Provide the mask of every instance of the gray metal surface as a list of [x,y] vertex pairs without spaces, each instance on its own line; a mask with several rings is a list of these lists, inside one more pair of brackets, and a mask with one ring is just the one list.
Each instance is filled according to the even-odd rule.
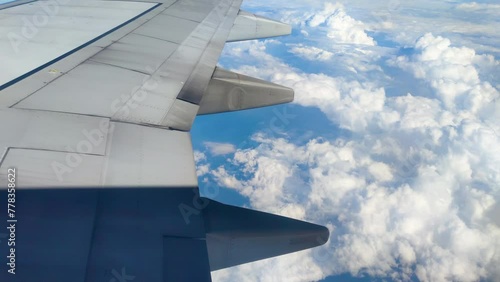
[[165,125],[171,128],[177,128],[183,130],[189,130],[199,109],[198,105],[177,99],[174,103],[171,109],[165,119]]
[[[92,1],[78,1],[64,1],[65,5],[58,5],[51,1],[37,1],[22,5],[0,10],[0,60],[2,64],[2,70],[0,74],[0,86],[62,55],[108,31],[154,6],[152,3],[122,2]],[[28,16],[37,14],[40,16]]]
[[149,185],[187,187],[197,186],[197,180],[191,142],[189,133],[122,123],[111,122],[106,118],[42,111],[14,109],[0,110],[0,131],[5,133],[0,136],[0,146],[2,153],[0,160],[0,183],[7,183],[7,168],[12,167],[20,168],[21,174],[18,180],[19,187],[55,187],[104,186],[115,187],[120,186]]
[[111,117],[120,108],[118,107],[130,98],[136,88],[142,85],[142,83],[148,76],[142,73],[110,65],[88,61],[81,64],[63,76],[31,95],[14,106],[16,108],[62,112],[107,117]]
[[79,154],[65,152],[28,149],[9,148],[6,152],[2,160],[0,178],[1,183],[7,183],[7,173],[9,168],[15,168],[20,171],[17,183],[18,187],[28,188],[33,187],[41,188],[44,187],[50,187],[54,188],[61,187],[76,187],[87,186],[92,187],[101,186],[101,172],[104,168],[103,166],[104,160],[102,156],[79,153]]
[[[40,156],[40,160],[27,167],[31,172],[25,179],[26,186],[73,186],[93,184],[98,185],[163,185],[196,186],[197,182],[189,135],[180,135],[169,130],[123,124],[121,122],[189,130],[198,110],[198,105],[191,101],[177,100],[178,96],[199,101],[210,78],[239,6],[240,1],[208,1],[204,2],[185,0],[181,1],[164,1],[164,4],[142,15],[146,8],[155,7],[151,4],[123,3],[119,1],[103,3],[99,1],[86,2],[85,9],[79,10],[76,4],[61,4],[62,17],[55,19],[55,23],[66,38],[62,42],[54,41],[55,47],[40,45],[40,63],[64,56],[1,91],[0,108],[9,107],[16,116],[13,123],[17,131],[32,130],[28,123],[22,121],[28,118],[29,112],[41,116],[40,122],[57,113],[68,113],[70,124],[74,117],[102,119],[116,126],[116,131],[103,133],[103,142],[86,153],[79,152],[86,161],[66,171],[68,154],[72,153],[71,149],[63,148],[56,141],[50,149],[31,144],[8,153],[10,147],[24,145],[18,139],[10,142],[15,145],[0,144],[4,151],[2,164],[24,166],[23,162],[33,160],[33,155]],[[138,16],[135,20],[108,34],[103,33],[115,26],[123,25],[128,18],[124,16],[107,19],[113,24],[104,25],[101,21],[104,17],[104,10],[119,7],[127,11],[125,15]],[[55,131],[50,134],[59,137],[60,144],[75,146],[88,141],[83,137],[77,140],[81,134],[67,137]],[[83,38],[77,29],[65,28],[64,23],[73,17],[82,30],[89,30],[88,37]],[[39,35],[34,41],[47,42],[54,35],[41,26]],[[32,4],[14,7],[27,14],[37,12],[37,7]],[[62,173],[53,168],[46,169],[55,162],[63,166]],[[97,38],[87,46],[70,51],[88,40],[93,40],[92,36]],[[84,124],[85,130],[92,130],[99,127],[93,124]],[[33,142],[40,142],[45,139],[34,135]],[[91,16],[86,14],[96,9],[100,10]],[[82,17],[88,19],[86,24],[79,22]],[[74,131],[82,130],[76,123]],[[88,181],[77,182],[87,176]],[[25,62],[15,59],[17,64]],[[44,51],[51,53],[44,57]]]
[[216,0],[207,0],[203,1],[191,0],[186,0],[182,1],[179,1],[174,4],[171,9],[165,11],[165,13],[173,16],[187,19],[192,21],[201,22],[208,14],[220,1]]
[[256,39],[287,35],[291,34],[291,26],[277,21],[260,16],[241,10],[240,10],[229,35],[226,42],[230,42],[255,39]]
[[213,35],[201,56],[200,60],[191,73],[185,85],[179,94],[178,99],[184,100],[196,104],[200,103],[204,92],[207,87],[225,43],[233,24],[238,11],[241,4],[241,0],[236,0],[231,3],[230,1],[222,1],[217,8],[213,10],[211,14],[206,18],[203,25],[206,26],[218,25],[219,26],[217,30]]
[[[0,98],[2,104],[17,108],[91,115],[111,118],[111,120],[171,128],[186,131],[190,129],[202,98],[239,8],[241,0],[204,1],[184,0],[166,4],[138,18],[139,25],[131,23],[117,30],[122,37],[117,38],[115,33],[110,34],[82,49],[75,52],[74,56],[91,55],[76,62],[72,61],[53,68],[46,67],[32,76],[20,81],[17,85],[27,85],[23,89],[33,90],[31,93],[20,93],[18,86],[6,90],[5,98]],[[102,50],[87,51],[98,46],[103,46]],[[78,36],[71,42],[82,42]],[[109,36],[117,40],[104,40]],[[100,7],[98,3],[91,3],[96,7]],[[106,5],[112,5],[119,2],[111,2]],[[34,9],[26,6],[25,10]]]
[[197,180],[190,136],[189,133],[122,123],[112,123],[113,129],[111,140],[109,147],[103,181],[104,186],[127,186],[132,185],[149,186],[153,185],[164,186],[168,183],[169,186],[178,187],[190,187],[197,186]]
[[182,18],[166,15],[162,13],[140,27],[134,31],[134,33],[159,39],[179,44],[182,43],[197,26],[200,23],[187,20]]
[[178,44],[138,34],[130,34],[110,46],[101,52],[92,57],[91,61],[99,62],[116,66],[123,68],[145,73],[151,74],[158,68],[160,63],[167,57],[167,58],[175,51],[178,46]]
[[293,101],[294,93],[293,89],[262,80],[228,71],[220,68],[217,68],[203,97],[198,113],[199,115],[248,109],[286,103]]
[[94,155],[104,155],[107,138],[107,134],[101,133],[95,136],[100,140],[91,146],[76,146],[81,140],[85,140],[91,129],[102,128],[107,128],[110,122],[106,119],[88,116],[74,115],[60,113],[10,109],[1,109],[0,114],[0,147],[3,153],[8,148],[15,148],[34,149],[52,151],[87,153]]

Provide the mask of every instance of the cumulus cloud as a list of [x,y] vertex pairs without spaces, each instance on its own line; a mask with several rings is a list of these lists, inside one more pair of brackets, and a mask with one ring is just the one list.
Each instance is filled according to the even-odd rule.
[[[278,138],[257,132],[252,138],[256,146],[235,150],[231,162],[210,167],[209,177],[220,185],[237,191],[247,197],[253,208],[315,222],[328,226],[332,236],[325,247],[216,272],[213,278],[222,281],[306,281],[319,280],[329,275],[349,272],[355,275],[369,275],[397,281],[457,281],[500,280],[500,246],[500,112],[498,71],[499,63],[494,56],[485,54],[480,35],[487,35],[486,45],[496,41],[490,28],[450,17],[423,20],[415,14],[402,12],[423,10],[416,4],[403,3],[391,16],[393,33],[387,36],[403,44],[394,48],[394,52],[381,53],[375,41],[366,31],[375,25],[364,25],[359,13],[348,15],[342,4],[326,4],[322,9],[301,16],[291,13],[284,17],[307,33],[307,42],[288,44],[289,52],[309,60],[326,62],[337,68],[339,57],[356,72],[358,77],[316,69],[314,73],[307,73],[270,55],[265,42],[247,42],[236,45],[241,65],[235,70],[295,88],[295,104],[320,109],[334,126],[344,128],[348,133],[332,139],[317,137],[306,143],[294,142],[293,137]],[[390,79],[384,80],[361,74],[362,67],[378,62],[391,65]],[[389,84],[403,77],[421,91],[388,93]],[[441,35],[446,31],[474,33],[476,44],[462,45],[466,40]],[[346,51],[326,45],[320,36],[325,36],[328,43],[343,43],[350,48]],[[457,8],[479,12],[482,4],[472,3]],[[387,67],[375,65],[363,70],[385,72]],[[362,52],[373,59],[366,62],[358,61]],[[440,4],[452,9],[457,4]],[[428,30],[439,30],[443,32],[431,34]],[[349,30],[358,35],[347,36]]]
[[202,161],[206,160],[206,156],[203,152],[197,151],[195,149],[194,154],[194,159],[196,163],[198,163]]
[[365,274],[404,281],[417,277],[420,281],[476,281],[481,279],[500,280],[500,274],[496,266],[500,263],[500,231],[498,211],[500,207],[500,133],[498,90],[480,74],[485,66],[493,64],[490,56],[478,55],[472,48],[452,46],[451,40],[428,33],[414,43],[415,53],[394,58],[389,62],[430,86],[428,92],[387,97],[384,86],[375,81],[358,81],[339,76],[305,73],[286,64],[266,53],[266,43],[248,43],[246,53],[260,68],[250,65],[240,67],[239,71],[268,79],[295,88],[296,104],[319,108],[336,125],[348,130],[352,135],[335,139],[315,138],[301,146],[287,139],[271,137],[258,133],[253,136],[256,147],[235,150],[231,163],[211,168],[209,175],[218,184],[235,190],[247,197],[254,208],[323,224],[330,228],[332,236],[326,247],[216,272],[213,276],[220,281],[304,281],[319,280],[329,275],[349,272],[355,275]]
[[[233,280],[244,274],[247,280],[278,281],[276,277],[286,280],[299,281],[319,280],[329,274],[347,272],[376,276],[389,277],[395,280],[407,280],[414,274],[420,281],[474,281],[491,276],[499,257],[500,228],[487,213],[498,204],[499,181],[498,149],[481,148],[490,153],[476,158],[471,156],[477,144],[469,140],[470,135],[460,135],[448,141],[447,150],[439,150],[440,146],[429,145],[427,153],[423,148],[418,159],[408,160],[404,153],[408,148],[397,140],[399,135],[390,135],[385,139],[397,142],[373,141],[372,136],[343,143],[314,139],[304,146],[296,146],[283,139],[270,139],[257,135],[253,138],[261,144],[255,148],[239,150],[235,153],[234,162],[249,174],[246,180],[230,174],[221,167],[213,175],[220,185],[236,189],[249,198],[253,207],[275,213],[310,220],[335,227],[326,249],[298,253],[299,258],[287,257],[223,272]],[[306,272],[306,276],[293,276],[288,269],[298,269]],[[407,175],[398,168],[412,166],[415,174]],[[299,261],[310,261],[312,265],[304,266]],[[487,136],[494,139],[498,148],[499,140],[493,136]],[[304,171],[298,169],[304,166],[308,168]]]
[[465,47],[452,47],[449,39],[439,36],[435,37],[430,32],[418,39],[415,45],[416,53],[412,56],[401,56],[392,61],[393,64],[410,71],[418,78],[425,80],[432,87],[436,90],[437,98],[445,105],[446,109],[455,112],[461,112],[465,115],[473,115],[481,113],[486,113],[491,114],[493,105],[498,102],[499,94],[498,90],[487,81],[481,81],[479,74],[477,63],[482,61],[489,60],[485,56],[477,55],[473,49]]
[[343,5],[339,3],[331,4],[333,3],[325,3],[323,10],[308,17],[304,22],[310,27],[317,27],[319,26],[327,28],[327,36],[335,43],[372,45],[376,44],[373,38],[367,35],[364,24],[360,21],[356,20],[347,14]]
[[194,153],[194,158],[196,166],[196,173],[198,177],[205,175],[205,174],[209,173],[210,169],[210,164],[207,163],[207,159],[206,155],[202,152],[195,150]]
[[312,46],[305,46],[301,44],[297,44],[299,45],[294,45],[290,50],[290,52],[300,57],[313,61],[328,61],[333,55],[333,53],[323,49]]
[[306,36],[318,35],[318,30],[329,39],[330,46],[334,46],[338,44],[343,44],[367,46],[372,46],[376,45],[375,40],[367,34],[368,27],[361,21],[354,18],[347,14],[344,5],[338,2],[337,3],[325,2],[322,8],[308,9],[300,9],[300,12],[287,10],[282,11],[281,16],[283,21],[294,25],[300,28],[301,32],[307,34]]
[[233,153],[236,149],[234,145],[229,143],[206,142],[205,142],[203,144],[206,146],[209,151],[211,155],[215,156],[224,155],[231,153]]

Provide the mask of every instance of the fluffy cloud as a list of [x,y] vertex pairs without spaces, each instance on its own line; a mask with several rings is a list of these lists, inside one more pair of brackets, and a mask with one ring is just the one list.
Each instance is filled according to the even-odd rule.
[[[296,146],[283,139],[268,139],[257,134],[253,139],[261,144],[256,148],[237,150],[233,162],[248,174],[244,177],[230,174],[220,166],[213,175],[220,185],[235,188],[250,199],[252,207],[284,215],[313,221],[332,226],[332,236],[326,248],[303,252],[294,255],[223,271],[215,277],[223,281],[230,281],[245,277],[249,281],[256,281],[258,276],[261,281],[303,281],[318,280],[332,273],[350,272],[354,274],[364,273],[373,276],[389,277],[395,280],[407,280],[414,274],[422,281],[476,281],[487,276],[491,279],[499,257],[500,228],[489,213],[498,204],[499,176],[499,149],[477,157],[471,156],[477,144],[471,138],[472,133],[457,135],[455,140],[449,140],[447,150],[439,150],[440,146],[431,145],[416,152],[420,157],[410,159],[403,153],[410,148],[398,142],[374,142],[371,136],[341,144],[315,139],[303,146]],[[303,271],[308,275],[296,276],[290,269]],[[414,169],[413,174],[397,170],[402,167]],[[398,139],[397,134],[386,139]],[[496,149],[500,143],[496,137]],[[308,167],[304,172],[300,167]],[[301,261],[310,262],[306,266]],[[228,280],[221,279],[227,275]]]
[[360,21],[358,21],[346,14],[343,4],[338,3],[334,4],[330,3],[325,3],[324,9],[306,18],[305,22],[308,27],[317,27],[319,26],[327,28],[327,35],[334,43],[355,44],[371,45],[372,46],[376,44],[374,40],[366,34],[364,24]]
[[[489,155],[471,156],[477,144],[471,137],[477,134],[473,129],[466,134],[460,134],[449,140],[447,150],[439,150],[440,146],[431,145],[416,152],[420,154],[418,158],[410,158],[403,153],[413,146],[396,142],[373,142],[371,136],[345,143],[336,143],[315,139],[303,146],[296,146],[283,139],[269,139],[257,134],[253,139],[261,144],[257,148],[239,150],[235,153],[234,162],[247,174],[244,178],[229,173],[221,166],[212,174],[220,185],[236,189],[249,198],[253,207],[267,211],[328,224],[335,226],[326,253],[320,256],[314,252],[304,252],[297,254],[301,259],[287,257],[227,271],[230,278],[245,274],[249,282],[257,278],[252,276],[252,270],[264,268],[264,273],[258,272],[263,281],[277,281],[270,277],[280,277],[297,281],[320,279],[328,274],[349,271],[355,275],[360,272],[406,280],[414,273],[421,281],[475,281],[491,272],[499,258],[496,252],[500,246],[500,228],[488,212],[497,204],[498,196],[493,192],[499,190],[499,150],[491,151]],[[309,276],[298,278],[288,273],[289,267],[303,269],[299,261],[312,260],[313,264],[306,269]],[[489,132],[482,138],[494,140],[498,148],[499,140]],[[414,175],[397,169],[403,167],[415,169]],[[459,128],[464,133],[471,129]],[[399,137],[389,135],[387,140]],[[489,149],[483,146],[479,151]],[[305,166],[307,171],[300,171]]]
[[384,89],[371,83],[360,83],[360,82],[337,77],[333,77],[323,74],[301,74],[284,72],[273,74],[273,81],[286,85],[295,89],[296,93],[295,103],[305,106],[312,106],[320,108],[332,121],[340,125],[340,127],[356,132],[363,132],[369,127],[387,126],[395,121],[399,118],[397,113],[393,112],[383,112],[385,102],[386,98]]
[[259,133],[253,136],[256,147],[236,150],[230,163],[211,168],[210,177],[220,185],[236,190],[248,198],[252,207],[263,210],[327,225],[333,233],[326,247],[217,272],[213,276],[220,281],[302,281],[319,280],[328,275],[349,272],[355,275],[365,274],[403,281],[416,277],[422,281],[476,281],[482,279],[500,279],[500,273],[496,267],[500,262],[500,184],[499,91],[485,79],[484,70],[495,63],[490,57],[478,54],[471,48],[453,47],[448,39],[427,33],[415,42],[412,54],[391,58],[389,63],[414,76],[413,84],[422,81],[431,88],[417,95],[387,96],[383,85],[376,81],[359,81],[340,76],[305,73],[286,64],[266,53],[266,43],[247,43],[239,54],[261,67],[250,65],[240,67],[238,71],[272,80],[296,89],[296,104],[321,109],[332,123],[349,131],[351,135],[333,140],[314,138],[304,145],[298,145],[287,139],[270,137]]
[[210,171],[210,166],[207,162],[206,164],[207,159],[206,155],[202,152],[198,151],[194,151],[194,158],[196,165],[196,173],[198,177],[202,176],[206,174]]
[[469,3],[462,3],[457,6],[457,9],[468,11],[478,12],[482,12],[494,14],[500,14],[500,5],[498,4],[491,4],[483,3],[471,2]]
[[235,152],[236,149],[234,145],[229,143],[206,142],[204,142],[204,143],[204,144],[207,148],[209,151],[211,155],[215,156],[224,155]]
[[305,46],[301,44],[300,44],[293,46],[290,50],[291,54],[292,53],[308,60],[315,61],[327,61],[332,58],[333,54],[333,53],[316,47],[310,46]]
[[476,67],[476,61],[485,61],[480,56],[476,55],[475,50],[465,47],[451,47],[450,40],[439,36],[435,37],[431,33],[427,33],[416,42],[415,46],[416,54],[411,57],[403,56],[398,57],[393,63],[401,68],[412,71],[415,76],[425,80],[435,89],[439,99],[443,102],[447,109],[454,111],[464,110],[474,114],[488,107],[493,101],[499,97],[499,92],[488,82],[483,82],[480,80],[479,73]]
[[[296,13],[283,12],[283,18],[301,28],[307,39],[284,44],[295,56],[332,65],[327,69],[314,69],[315,73],[307,73],[272,56],[269,51],[273,47],[266,41],[240,43],[226,47],[225,55],[236,56],[239,64],[236,71],[270,80],[295,88],[295,104],[320,109],[329,120],[336,138],[313,138],[307,142],[296,142],[294,136],[281,138],[258,132],[252,137],[254,146],[236,150],[228,162],[211,166],[206,176],[220,185],[237,191],[246,197],[254,208],[323,224],[330,228],[332,236],[325,247],[216,272],[213,280],[226,281],[304,281],[319,280],[329,275],[349,272],[355,275],[368,275],[396,281],[457,281],[500,280],[500,244],[500,102],[498,70],[500,63],[491,55],[484,54],[484,50],[495,50],[491,28],[476,25],[454,16],[422,19],[410,11],[423,12],[422,8],[413,3],[404,3],[392,10],[389,20],[397,24],[380,30],[392,30],[386,37],[402,44],[388,51],[379,47],[366,31],[376,26],[359,13],[349,16],[342,4],[327,4],[321,9],[301,16]],[[451,30],[460,33],[475,33],[476,39],[450,39],[442,33]],[[457,8],[487,14],[476,3]],[[406,91],[394,93],[388,90],[403,84],[412,85]],[[458,6],[452,3],[423,2],[448,9]],[[478,43],[478,34],[487,36],[488,41]],[[430,34],[428,30],[440,30],[441,36]],[[355,5],[365,5],[363,1],[354,1]],[[338,127],[345,129],[339,134],[335,131]]]

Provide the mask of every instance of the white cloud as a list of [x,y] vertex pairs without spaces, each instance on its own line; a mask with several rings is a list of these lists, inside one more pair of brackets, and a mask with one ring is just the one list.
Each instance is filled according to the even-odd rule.
[[392,61],[393,64],[410,71],[418,78],[424,79],[435,89],[438,97],[450,111],[456,111],[464,110],[473,114],[483,110],[491,105],[500,96],[498,91],[489,82],[481,81],[479,75],[476,63],[478,61],[484,61],[483,56],[476,55],[475,50],[465,47],[450,47],[451,43],[449,39],[427,33],[416,42],[415,47],[417,53],[411,57],[401,56]]
[[305,46],[301,44],[297,44],[299,45],[294,45],[290,50],[290,52],[300,57],[313,61],[328,61],[333,55],[333,53],[313,46]]
[[475,2],[472,2],[468,3],[462,3],[457,6],[457,9],[468,11],[491,13],[492,14],[500,14],[500,5],[498,4],[479,3]]
[[[420,281],[476,281],[480,279],[499,280],[500,274],[496,267],[500,261],[500,235],[499,216],[494,212],[500,210],[500,128],[498,91],[480,74],[496,63],[490,56],[477,54],[469,47],[453,47],[448,39],[427,33],[414,44],[415,54],[399,57],[392,60],[393,65],[408,71],[418,80],[423,81],[431,87],[421,96],[410,94],[388,97],[383,86],[376,81],[360,81],[338,76],[305,73],[286,64],[266,53],[266,43],[247,43],[243,56],[261,67],[247,65],[239,68],[240,72],[262,77],[294,88],[296,92],[295,104],[319,108],[335,124],[350,131],[353,135],[337,140],[313,139],[304,145],[296,145],[287,140],[258,134],[253,137],[258,147],[236,150],[231,164],[218,167],[210,174],[219,184],[236,190],[247,197],[254,208],[329,225],[333,233],[327,247],[216,272],[213,280],[226,281],[305,281],[318,280],[328,275],[349,272],[355,275],[362,273],[397,280],[409,280],[414,274]],[[234,166],[244,175],[232,173]],[[300,274],[289,270],[300,270]]]
[[323,74],[299,74],[287,73],[274,73],[274,82],[281,83],[287,85],[295,89],[296,93],[295,103],[305,106],[312,106],[320,108],[331,120],[337,123],[343,128],[351,130],[355,132],[362,132],[369,126],[377,126],[373,123],[378,119],[383,119],[385,123],[390,123],[395,121],[399,118],[395,113],[391,113],[386,117],[381,116],[386,97],[384,89],[370,83],[360,83],[356,81],[349,81],[342,78],[331,77]]
[[[354,274],[362,272],[371,275],[406,280],[415,272],[420,281],[476,281],[482,277],[492,278],[490,270],[499,259],[498,250],[500,246],[500,228],[486,213],[499,203],[493,192],[499,190],[500,163],[494,154],[500,155],[499,148],[477,159],[469,155],[477,144],[467,142],[467,136],[457,136],[455,140],[448,140],[447,150],[440,150],[440,146],[431,147],[432,155],[422,152],[418,162],[407,160],[404,154],[406,144],[397,143],[384,145],[377,142],[369,142],[374,137],[368,136],[339,145],[328,141],[314,140],[303,146],[296,146],[283,139],[269,139],[258,135],[253,138],[261,144],[253,149],[237,150],[234,161],[251,174],[246,181],[228,173],[214,175],[220,184],[229,183],[250,199],[252,207],[289,216],[299,216],[304,219],[336,226],[326,250],[327,254],[319,257],[313,251],[296,254],[299,258],[287,256],[264,263],[223,271],[220,277],[227,275],[232,279],[225,280],[217,276],[222,281],[239,280],[240,275],[245,275],[247,280],[275,281],[276,277],[284,277],[293,281],[307,281],[320,279],[326,275],[348,271]],[[400,179],[397,169],[405,165],[415,166],[416,174],[406,179]],[[292,276],[288,272],[291,268],[307,272],[307,276]],[[312,264],[305,268],[298,261],[312,260]],[[489,171],[490,179],[479,176],[483,170]],[[398,138],[401,133],[389,134],[389,138]],[[306,171],[300,172],[298,166],[308,166]],[[500,143],[497,137],[497,148]]]
[[205,142],[203,144],[206,146],[209,151],[211,155],[216,156],[229,154],[235,152],[236,149],[234,145],[229,143],[206,142]]
[[305,21],[306,25],[310,27],[327,27],[327,35],[334,43],[353,44],[360,44],[374,46],[376,44],[373,38],[367,35],[364,24],[360,21],[356,20],[348,15],[346,13],[343,5],[339,3],[334,4],[326,2],[324,6],[324,9],[308,17]]
[[196,163],[198,163],[202,161],[205,161],[206,160],[206,156],[203,152],[197,151],[195,149],[194,154],[194,159]]
[[206,155],[202,152],[195,150],[194,153],[194,157],[196,168],[196,173],[198,177],[205,175],[209,172],[210,168],[210,164],[207,163],[207,159]]
[[196,168],[196,173],[198,177],[205,175],[210,172],[210,165],[208,164],[204,164],[202,165],[197,165]]

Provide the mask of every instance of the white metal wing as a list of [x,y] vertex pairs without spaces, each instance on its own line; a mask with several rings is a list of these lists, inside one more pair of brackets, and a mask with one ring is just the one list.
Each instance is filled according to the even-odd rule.
[[[268,95],[262,95],[262,103],[251,99],[252,86],[241,87],[241,81],[232,81],[212,86],[205,107],[202,100],[213,74],[221,51],[229,35],[238,40],[260,37],[259,30],[267,31],[261,36],[278,35],[290,30],[288,26],[267,20],[272,29],[263,28],[261,18],[249,19],[248,12],[238,16],[241,1],[223,0],[169,0],[156,3],[132,1],[51,0],[30,2],[0,10],[0,55],[2,66],[0,77],[0,130],[3,134],[0,143],[3,150],[2,167],[18,166],[23,168],[23,177],[18,180],[23,187],[153,185],[197,186],[189,132],[196,113],[219,112],[290,101],[294,95],[290,89],[261,82],[254,85],[271,89]],[[245,91],[231,90],[249,88],[245,97]],[[239,24],[232,29],[235,18]],[[4,169],[0,179],[5,180]],[[271,96],[275,91],[276,101]]]

